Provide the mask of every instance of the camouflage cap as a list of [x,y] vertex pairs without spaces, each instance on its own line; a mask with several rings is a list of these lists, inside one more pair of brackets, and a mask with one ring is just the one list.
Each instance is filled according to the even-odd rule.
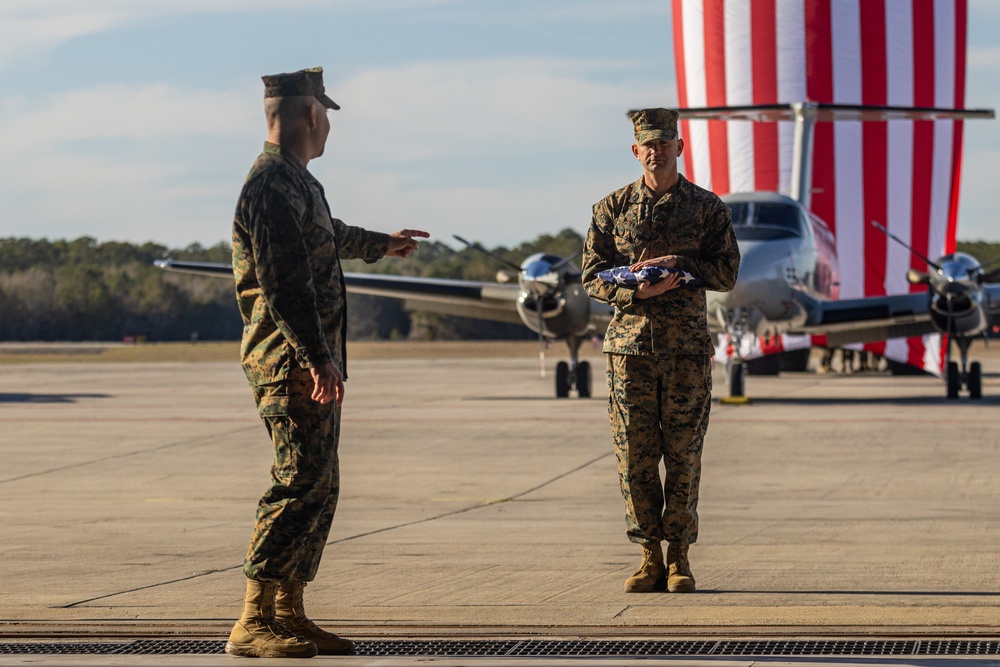
[[632,111],[628,112],[628,116],[635,126],[635,142],[640,145],[656,140],[674,140],[678,137],[677,125],[679,114],[678,110],[661,108],[652,108]]
[[322,75],[322,67],[318,67],[295,72],[262,76],[265,87],[264,98],[295,96],[315,96],[329,109],[339,110],[340,106],[326,95]]

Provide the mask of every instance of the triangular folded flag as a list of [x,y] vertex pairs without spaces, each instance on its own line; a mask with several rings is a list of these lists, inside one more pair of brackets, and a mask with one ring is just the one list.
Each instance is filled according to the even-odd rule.
[[648,282],[654,284],[662,280],[668,275],[673,273],[681,275],[680,288],[694,289],[704,285],[704,280],[688,272],[677,269],[672,269],[660,267],[648,267],[641,269],[637,272],[632,272],[627,265],[598,272],[597,276],[608,282],[627,287],[636,287],[639,282]]

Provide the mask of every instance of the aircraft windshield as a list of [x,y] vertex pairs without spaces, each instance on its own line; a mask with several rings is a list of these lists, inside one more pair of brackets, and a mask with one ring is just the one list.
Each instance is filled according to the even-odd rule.
[[732,221],[738,238],[755,239],[762,240],[770,238],[777,238],[802,235],[800,212],[797,207],[779,203],[757,202],[729,202],[732,213]]

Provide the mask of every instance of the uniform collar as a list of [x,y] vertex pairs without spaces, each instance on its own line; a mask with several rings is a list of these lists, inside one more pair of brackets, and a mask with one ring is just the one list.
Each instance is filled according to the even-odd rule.
[[279,145],[269,142],[265,142],[263,152],[270,155],[279,156],[293,166],[297,172],[304,175],[309,173],[306,168],[297,157],[290,152]]
[[683,174],[678,173],[678,182],[660,198],[656,199],[654,194],[645,184],[643,177],[641,177],[633,184],[632,193],[629,198],[629,203],[643,203],[651,205],[661,202],[676,202],[681,201],[686,198],[689,191],[690,182],[685,178]]

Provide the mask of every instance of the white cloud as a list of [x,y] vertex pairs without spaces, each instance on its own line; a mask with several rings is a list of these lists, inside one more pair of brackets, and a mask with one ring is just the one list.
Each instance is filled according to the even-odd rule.
[[[653,89],[647,80],[620,79],[612,84],[593,80],[592,72],[609,64],[523,58],[460,63],[425,63],[367,72],[338,85],[335,95],[344,110],[333,113],[334,131],[329,154],[310,167],[325,182],[336,213],[352,224],[378,228],[423,227],[445,242],[455,233],[493,245],[509,245],[569,226],[584,232],[594,201],[638,176],[629,150],[632,134],[625,112],[628,107],[665,104],[667,82]],[[482,184],[448,183],[448,176],[427,171],[460,172],[463,166],[476,171]],[[576,165],[573,156],[584,149],[594,162]],[[631,71],[627,65],[619,64],[621,71]]]
[[0,15],[0,67],[9,64],[17,60],[32,57],[65,41],[79,36],[98,32],[109,29],[119,23],[116,15],[102,12],[70,13],[51,15],[34,15],[21,18],[5,16],[10,11],[2,11]]
[[[167,2],[155,2],[144,0],[42,0],[4,0],[0,6],[0,67],[8,66],[20,60],[35,56],[74,38],[115,29],[133,22],[148,20],[170,15],[232,11],[249,11],[272,8],[275,4],[261,0],[171,0]],[[320,0],[284,0],[283,6],[304,6],[325,4]]]
[[1000,68],[1000,46],[973,46],[968,48],[968,58],[967,65],[970,71],[981,70],[996,73]]
[[[1000,160],[1000,139],[994,137],[993,141],[975,150],[966,150],[962,167],[959,207],[959,218],[957,236],[959,240],[982,240],[997,241],[1000,237],[998,230],[996,207],[996,173]],[[976,136],[969,136],[970,129],[967,123],[965,147],[978,140]]]
[[411,160],[450,157],[540,152],[545,153],[614,141],[607,119],[618,121],[624,137],[630,134],[624,111],[638,104],[663,104],[670,79],[664,80],[662,87],[650,88],[648,81],[622,80],[612,85],[593,80],[593,72],[610,64],[550,59],[513,58],[473,62],[448,62],[405,65],[393,69],[370,70],[339,84],[334,94],[345,109],[334,116],[345,136],[340,139],[348,152],[363,155],[375,142],[391,147],[393,160]]
[[[225,225],[231,206],[247,163],[239,146],[249,137],[265,138],[258,93],[187,91],[160,85],[133,89],[123,86],[107,86],[52,95],[42,101],[4,100],[0,108],[0,135],[5,137],[6,166],[0,184],[0,197],[8,206],[0,227],[0,236],[43,236],[71,239],[82,235],[134,241],[164,240],[185,245],[193,241],[214,242],[228,237]],[[201,210],[208,209],[223,222],[217,231],[205,229]],[[255,151],[248,145],[246,155]]]
[[[635,176],[622,174],[621,164],[631,166],[628,144],[632,135],[623,111],[633,105],[662,103],[664,93],[637,81],[594,82],[591,69],[607,65],[572,63],[558,60],[504,59],[476,62],[415,64],[363,73],[338,85],[332,93],[345,109],[333,114],[335,132],[328,155],[309,166],[329,187],[336,212],[354,225],[425,226],[447,239],[455,232],[491,243],[511,244],[570,225],[585,226],[592,201]],[[207,245],[228,238],[233,205],[243,177],[265,136],[259,90],[256,82],[245,91],[186,90],[168,85],[108,85],[53,94],[41,100],[0,99],[0,136],[4,136],[8,167],[0,180],[0,198],[7,203],[7,214],[0,223],[0,236],[95,237],[139,242],[151,240],[179,247],[197,241]],[[476,165],[484,183],[451,183],[435,170],[456,174],[465,165]],[[559,153],[594,149],[608,153],[584,170]],[[508,168],[493,165],[501,157]],[[428,177],[415,184],[416,174]]]
[[0,118],[0,132],[16,146],[25,148],[56,145],[63,142],[91,139],[127,139],[148,140],[182,136],[213,135],[241,135],[250,127],[261,123],[263,115],[259,108],[259,91],[188,91],[165,85],[134,87],[122,85],[104,85],[95,88],[67,91],[50,95],[44,99],[30,102],[20,98],[3,100],[4,111]]
[[[0,68],[13,64],[19,60],[35,56],[74,38],[116,29],[129,24],[180,15],[274,10],[276,6],[272,0],[85,0],[4,0],[0,5]],[[448,3],[444,0],[282,0],[281,9],[285,11],[299,8],[314,7],[328,8],[334,4],[371,6],[377,1],[385,12],[400,6],[410,8]]]

